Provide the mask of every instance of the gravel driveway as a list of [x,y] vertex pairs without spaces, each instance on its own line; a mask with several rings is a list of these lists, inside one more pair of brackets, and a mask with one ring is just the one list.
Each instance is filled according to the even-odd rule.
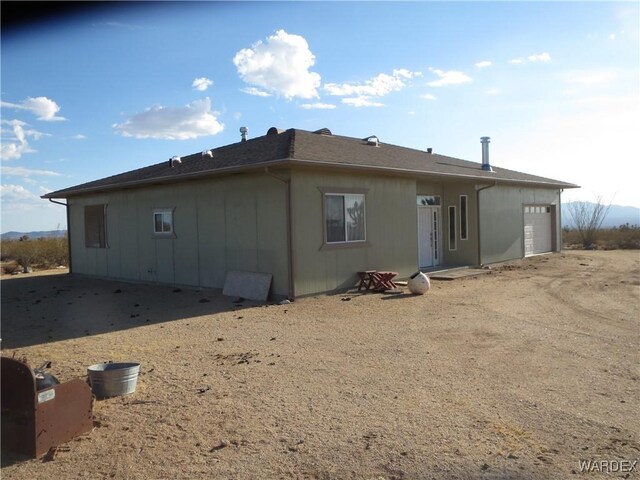
[[491,274],[447,282],[435,280],[427,296],[356,293],[308,297],[287,305],[265,305],[248,301],[236,302],[215,292],[79,278],[55,272],[2,278],[2,355],[26,357],[32,366],[52,360],[51,372],[63,380],[85,376],[87,366],[105,360],[142,362],[141,374],[135,395],[95,402],[95,430],[71,442],[49,462],[2,457],[4,479],[114,478],[118,479],[277,478],[347,479],[532,479],[640,477],[640,465],[631,472],[581,474],[579,461],[634,461],[640,458],[639,386],[640,294],[640,256],[638,251],[568,252],[512,262],[493,269]]

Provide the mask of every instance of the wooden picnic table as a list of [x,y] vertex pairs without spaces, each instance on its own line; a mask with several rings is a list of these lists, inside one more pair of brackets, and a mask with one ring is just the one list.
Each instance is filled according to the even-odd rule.
[[373,276],[373,291],[383,291],[390,290],[398,288],[397,287],[393,280],[398,274],[398,272],[384,271],[377,271]]
[[376,274],[376,270],[369,270],[365,271],[361,271],[357,272],[360,280],[358,287],[358,291],[361,291],[362,287],[363,288],[368,291],[374,284],[374,275]]

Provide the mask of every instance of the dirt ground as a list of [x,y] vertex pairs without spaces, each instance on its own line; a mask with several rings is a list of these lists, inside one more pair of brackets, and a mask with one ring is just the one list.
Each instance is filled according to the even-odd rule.
[[633,461],[640,459],[640,341],[640,253],[636,251],[572,251],[508,263],[478,277],[436,282],[426,296],[369,293],[308,297],[287,305],[266,305],[247,301],[237,304],[215,292],[84,279],[53,272],[2,278],[2,355],[26,356],[32,366],[51,359],[52,371],[61,381],[86,376],[86,366],[103,361],[139,361],[142,366],[137,390],[133,395],[94,402],[95,428],[60,450],[52,461],[18,459],[3,455],[2,479],[196,479],[200,478],[259,479],[495,479],[640,478],[640,464],[631,473],[580,473],[579,460]]

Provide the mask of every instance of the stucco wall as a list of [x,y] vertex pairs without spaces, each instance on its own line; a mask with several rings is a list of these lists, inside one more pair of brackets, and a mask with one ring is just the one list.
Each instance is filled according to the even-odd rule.
[[[280,295],[288,295],[288,276],[286,222],[286,186],[274,178],[258,174],[236,176],[114,192],[107,194],[69,198],[73,270],[77,273],[139,281],[222,288],[228,270],[237,270],[268,272],[273,274],[273,292]],[[86,248],[84,238],[84,205],[107,203],[107,248]],[[175,238],[153,238],[152,211],[158,208],[174,208],[174,224]]]
[[[417,270],[417,230],[416,185],[414,179],[372,175],[332,173],[300,169],[292,171],[292,183],[294,246],[295,292],[296,296],[351,287],[356,283],[356,272],[369,269],[397,271],[404,279]],[[354,244],[351,248],[323,247],[323,195],[321,188],[333,188],[345,189],[366,189],[366,244]]]
[[[539,188],[526,188],[514,186],[503,186],[499,185],[480,191],[480,229],[481,263],[485,264],[521,258],[524,256],[524,221],[523,204],[555,205],[556,211],[560,212],[560,194],[559,190]],[[561,245],[560,238],[561,233],[560,222],[560,217],[558,213],[555,217],[555,246]]]

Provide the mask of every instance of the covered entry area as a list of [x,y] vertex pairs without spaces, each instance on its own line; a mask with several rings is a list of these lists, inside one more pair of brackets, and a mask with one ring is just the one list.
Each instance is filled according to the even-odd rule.
[[524,205],[524,250],[525,256],[529,256],[544,253],[552,252],[554,249],[554,233],[555,205]]

